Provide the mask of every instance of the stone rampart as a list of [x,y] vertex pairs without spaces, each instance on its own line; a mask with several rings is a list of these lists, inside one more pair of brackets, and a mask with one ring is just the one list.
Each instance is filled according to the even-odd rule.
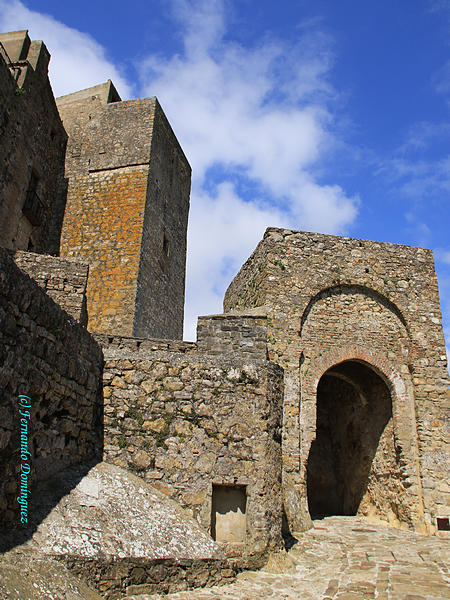
[[[101,381],[102,359],[101,349],[86,330],[49,298],[39,286],[16,266],[8,251],[0,248],[0,386],[2,390],[0,405],[0,461],[1,477],[0,508],[3,525],[20,524],[18,502],[21,459],[20,435],[24,433],[30,457],[26,462],[31,468],[27,478],[27,490],[31,489],[36,481],[41,480],[69,465],[101,457],[102,443],[102,418]],[[22,428],[19,402],[19,393],[31,398],[31,407]],[[31,493],[30,502],[39,502]]]

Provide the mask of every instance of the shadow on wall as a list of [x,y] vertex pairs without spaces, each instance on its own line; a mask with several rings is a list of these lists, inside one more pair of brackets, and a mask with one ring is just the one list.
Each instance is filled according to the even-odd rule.
[[[100,347],[86,330],[48,296],[38,284],[16,266],[8,251],[0,248],[0,311],[3,315],[0,331],[0,379],[2,390],[0,402],[0,547],[4,552],[31,537],[37,526],[70,489],[67,485],[56,490],[48,504],[44,504],[36,491],[38,484],[70,466],[82,464],[80,478],[95,464],[102,460],[103,448],[103,409],[102,376],[103,355]],[[20,413],[19,395],[29,397],[29,406]]]
[[385,382],[370,367],[355,361],[346,361],[329,369],[320,379],[317,390],[317,406],[316,437],[311,446],[307,467],[307,485],[309,510],[313,519],[334,515],[355,515],[364,511],[364,504],[374,504],[381,512],[392,500],[378,493],[378,486],[384,478],[396,478],[398,469],[392,429],[392,402],[390,392]]

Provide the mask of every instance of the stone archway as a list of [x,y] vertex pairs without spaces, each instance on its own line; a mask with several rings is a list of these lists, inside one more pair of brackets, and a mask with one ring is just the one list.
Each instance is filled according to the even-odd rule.
[[316,436],[310,447],[306,470],[306,480],[309,512],[313,518],[335,515],[377,514],[381,517],[402,521],[407,519],[401,499],[403,493],[401,473],[395,443],[392,418],[393,406],[390,389],[380,375],[366,363],[354,360],[346,360],[329,368],[322,376],[317,387]]

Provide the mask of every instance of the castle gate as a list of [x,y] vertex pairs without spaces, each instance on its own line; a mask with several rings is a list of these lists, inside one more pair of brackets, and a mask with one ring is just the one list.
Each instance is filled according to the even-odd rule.
[[310,518],[324,514],[358,514],[385,521],[393,525],[430,533],[437,529],[437,516],[447,514],[449,493],[445,485],[448,442],[445,436],[445,415],[449,397],[449,383],[438,291],[432,253],[427,249],[297,231],[269,228],[258,246],[228,288],[224,301],[224,311],[254,308],[267,312],[269,358],[284,368],[283,465],[283,503],[290,531],[306,530],[311,524]]
[[391,500],[398,498],[400,476],[394,442],[392,418],[392,401],[389,388],[380,376],[367,364],[356,361],[344,361],[328,369],[322,376],[317,387],[316,416],[316,436],[310,448],[306,469],[308,505],[310,514],[313,518],[335,515],[352,515],[368,513],[374,509],[386,515],[397,504]]
[[342,344],[341,348],[323,352],[309,369],[303,370],[300,404],[300,448],[298,482],[303,504],[301,510],[309,513],[312,518],[334,515],[359,515],[382,520],[399,527],[419,527],[423,513],[423,493],[420,476],[418,443],[415,420],[414,396],[409,374],[399,372],[384,356],[375,351]]

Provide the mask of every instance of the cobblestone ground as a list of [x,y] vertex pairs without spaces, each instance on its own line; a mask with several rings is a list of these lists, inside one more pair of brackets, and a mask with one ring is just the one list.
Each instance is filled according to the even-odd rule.
[[[433,537],[426,537],[373,524],[366,520],[353,517],[330,517],[321,521],[315,521],[315,527],[301,536],[285,558],[278,562],[278,572],[242,572],[235,583],[227,586],[180,592],[164,596],[131,596],[128,600],[216,600],[220,599],[235,600],[275,599],[280,600],[373,600],[450,600],[450,584],[448,568],[450,561],[450,540]],[[277,559],[268,570],[277,571]]]

